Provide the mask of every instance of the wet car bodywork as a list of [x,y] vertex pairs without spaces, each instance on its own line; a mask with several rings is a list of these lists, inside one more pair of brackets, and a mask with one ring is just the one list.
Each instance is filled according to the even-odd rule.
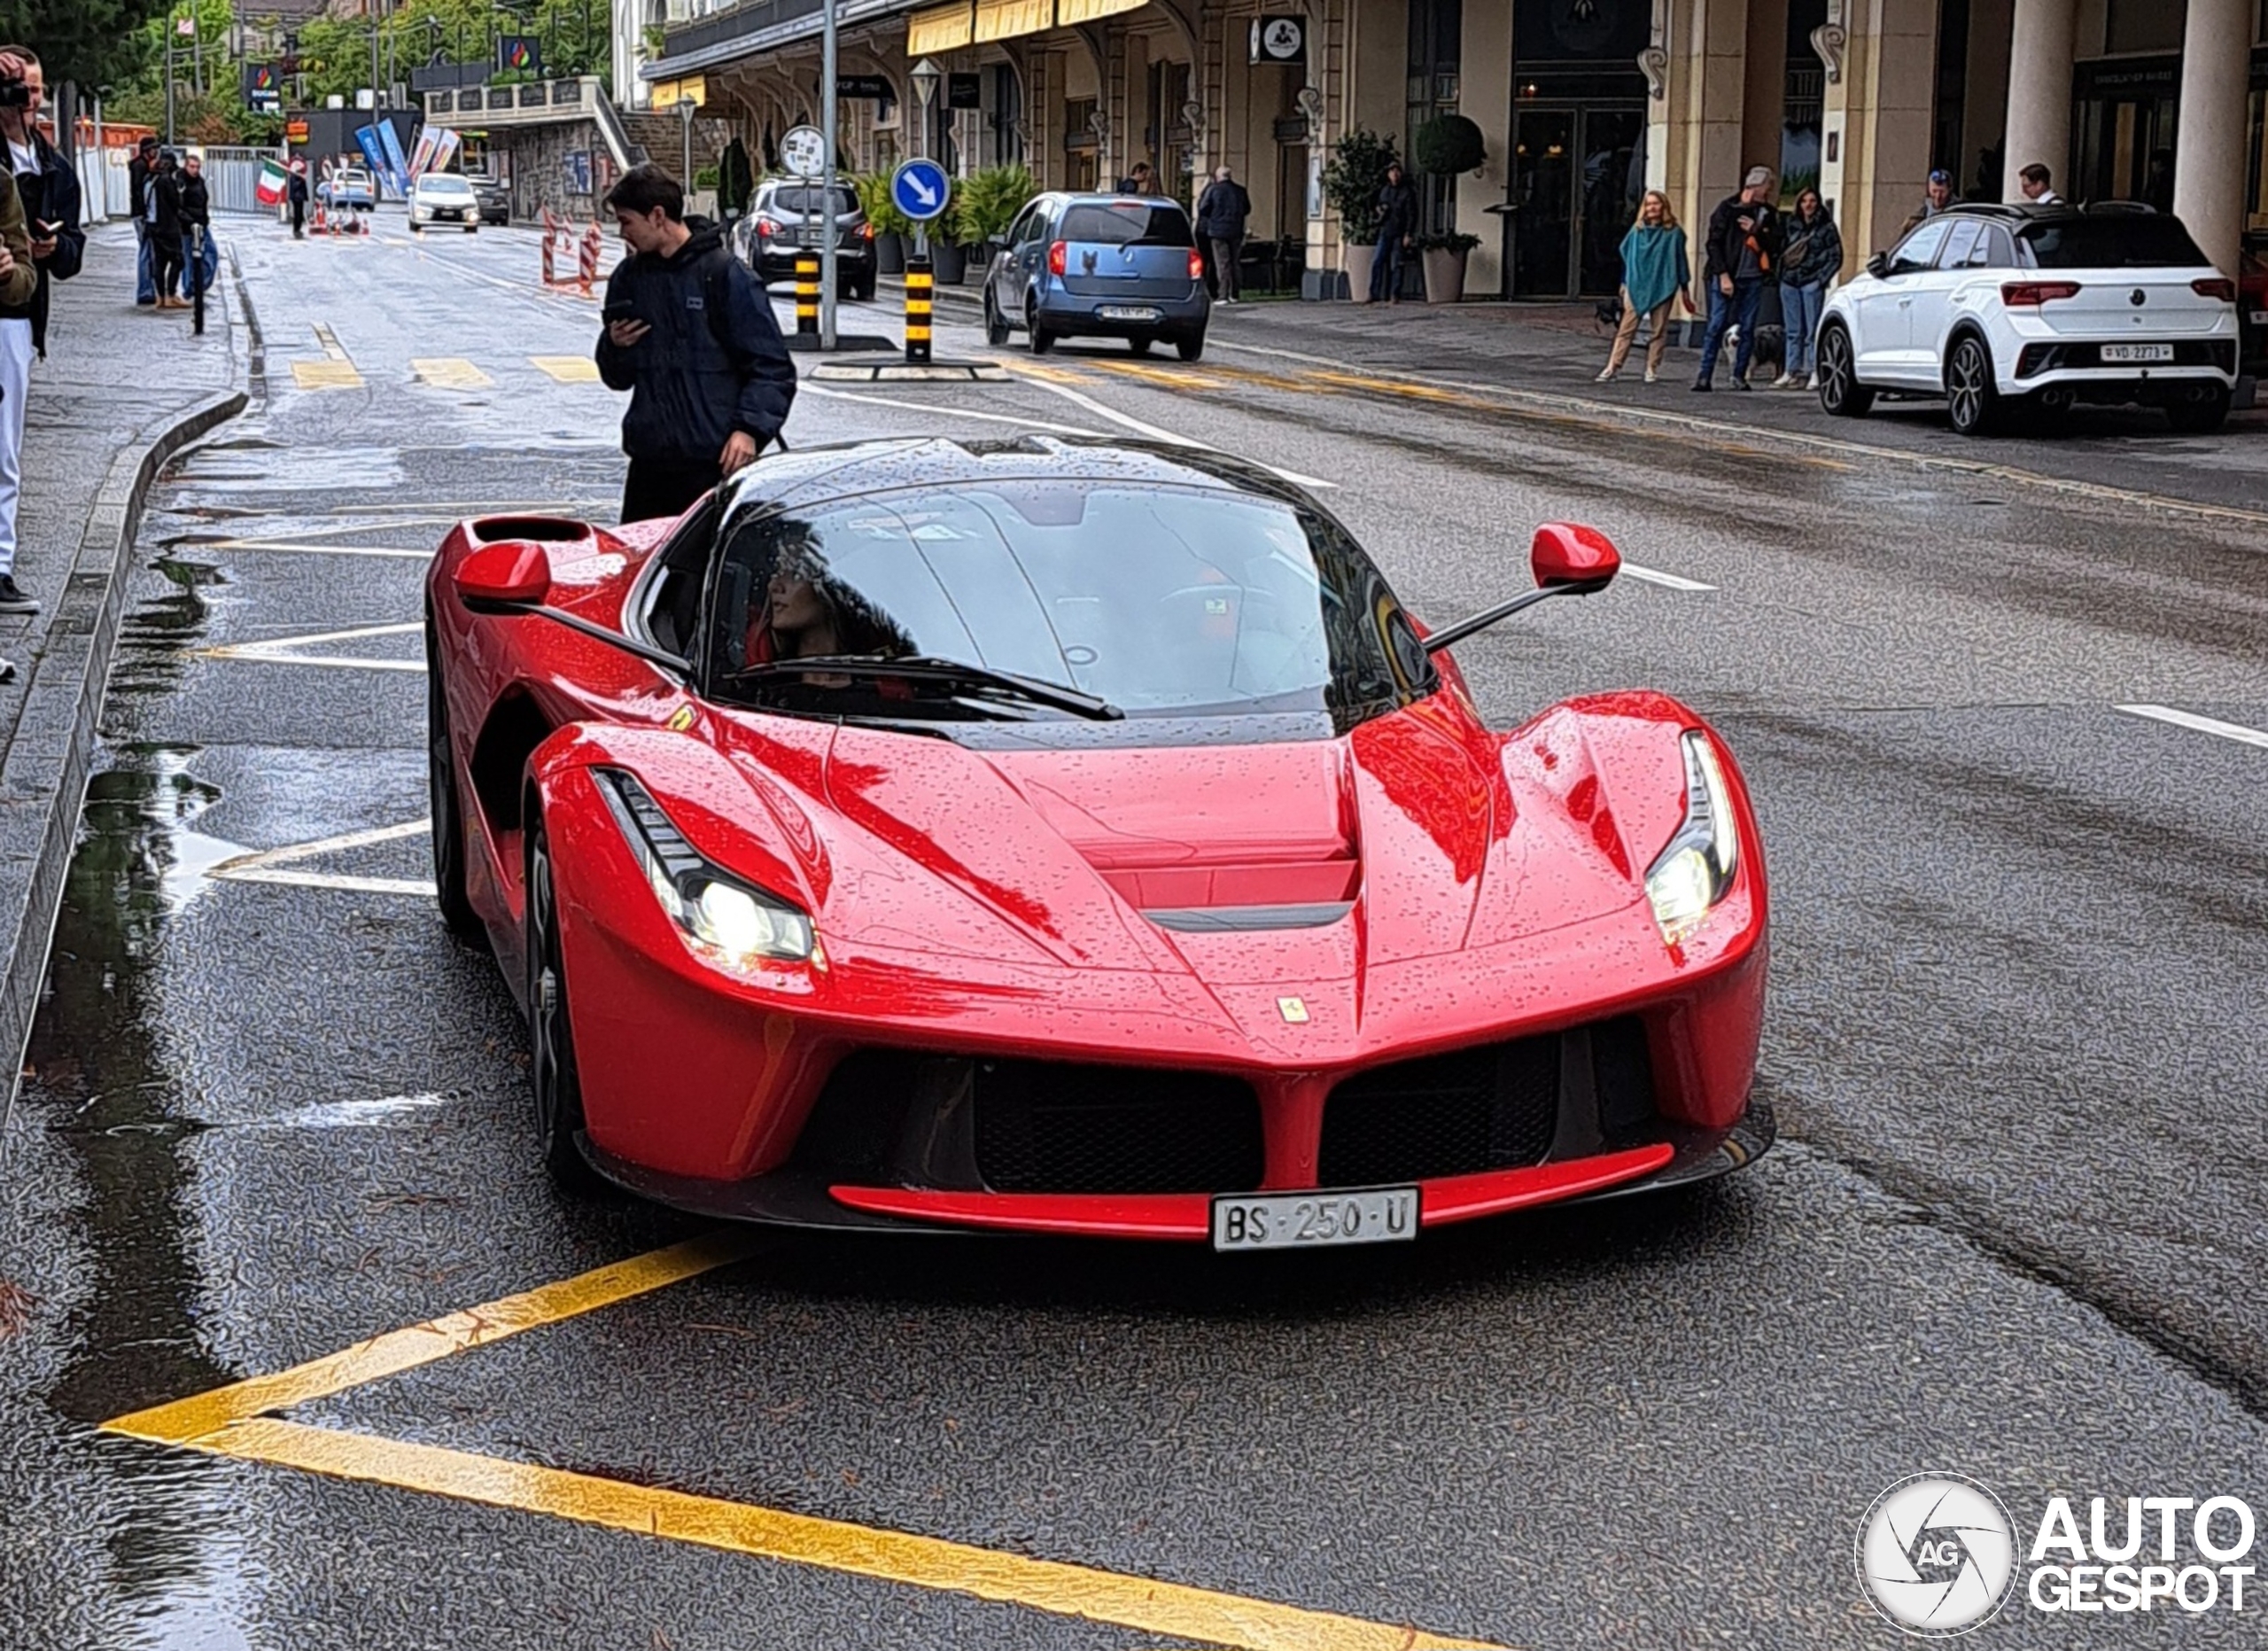
[[[1750,1095],[1764,998],[1767,893],[1753,815],[1730,754],[1694,713],[1654,692],[1599,694],[1555,705],[1507,733],[1484,725],[1458,673],[1313,498],[1261,470],[1187,451],[1029,438],[990,445],[902,440],[779,456],[751,467],[680,520],[602,529],[553,518],[499,518],[460,524],[439,548],[427,582],[436,867],[444,912],[460,936],[489,946],[531,1019],[539,1131],[555,1172],[595,1172],[644,1196],[711,1215],[842,1227],[980,1227],[1202,1241],[1216,1194],[1415,1184],[1423,1227],[1578,1196],[1693,1181],[1742,1165],[1771,1142],[1771,1115]],[[940,721],[734,702],[722,663],[686,618],[718,612],[733,525],[908,512],[913,500],[1021,488],[1167,493],[1285,513],[1346,545],[1390,681],[1360,713],[1053,717],[964,695]],[[1537,596],[1602,587],[1617,562],[1589,529],[1540,532]],[[1227,582],[1169,592],[1200,646],[1231,635],[1258,589]],[[1718,870],[1673,933],[1657,886],[1705,815]]]

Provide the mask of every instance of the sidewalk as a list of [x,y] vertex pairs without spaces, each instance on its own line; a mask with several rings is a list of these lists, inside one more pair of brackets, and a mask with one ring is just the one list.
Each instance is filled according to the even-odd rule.
[[127,563],[151,479],[170,452],[242,409],[248,361],[242,325],[233,327],[226,264],[201,339],[191,334],[189,312],[142,310],[135,306],[136,244],[129,224],[93,227],[82,274],[53,286],[48,360],[35,364],[24,445],[17,582],[43,605],[36,615],[0,617],[0,655],[16,664],[16,680],[0,686],[0,1047],[10,1063],[8,1094],[44,978],[47,949],[73,845],[120,611]]

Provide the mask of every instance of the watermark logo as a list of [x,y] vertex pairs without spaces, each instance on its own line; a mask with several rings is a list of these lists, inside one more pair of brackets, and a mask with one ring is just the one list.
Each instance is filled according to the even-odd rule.
[[1861,1522],[1856,1546],[1856,1564],[1862,1592],[1881,1615],[1905,1632],[1925,1638],[1951,1638],[1970,1631],[1994,1616],[2010,1595],[2016,1576],[2015,1526],[1999,1496],[1982,1484],[1956,1474],[1912,1475],[1891,1485],[1874,1500]]

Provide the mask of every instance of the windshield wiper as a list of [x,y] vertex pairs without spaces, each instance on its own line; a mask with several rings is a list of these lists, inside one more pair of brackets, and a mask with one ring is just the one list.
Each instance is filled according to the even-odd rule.
[[1123,720],[1124,712],[1108,701],[1070,687],[964,662],[928,656],[882,658],[867,656],[822,656],[761,662],[728,674],[727,681],[736,681],[812,673],[867,677],[896,677],[993,689],[1026,701],[1060,709],[1090,720]]

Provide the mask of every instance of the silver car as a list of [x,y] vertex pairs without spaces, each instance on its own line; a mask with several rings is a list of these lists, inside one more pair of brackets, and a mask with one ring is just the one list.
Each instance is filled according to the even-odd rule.
[[1202,354],[1211,302],[1189,217],[1177,202],[1162,197],[1091,194],[1046,194],[1035,199],[1018,217],[988,271],[983,300],[988,339],[996,347],[1007,343],[1012,330],[1021,329],[1034,354],[1045,354],[1060,338],[1122,337],[1139,355],[1161,340],[1171,340],[1183,361],[1197,361]]

